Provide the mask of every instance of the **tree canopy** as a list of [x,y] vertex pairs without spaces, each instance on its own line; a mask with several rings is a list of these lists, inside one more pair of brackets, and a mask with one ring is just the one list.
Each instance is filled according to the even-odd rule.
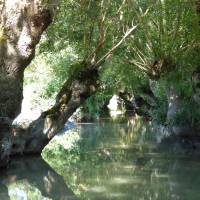
[[[53,98],[65,80],[73,74],[78,63],[85,62],[92,64],[97,64],[108,53],[105,64],[100,62],[99,72],[100,76],[100,86],[97,93],[89,99],[87,104],[94,112],[98,112],[105,101],[115,93],[126,90],[132,93],[145,97],[144,88],[151,88],[158,101],[158,108],[162,107],[163,117],[159,116],[158,118],[165,118],[167,107],[167,96],[165,92],[170,85],[176,86],[179,91],[184,94],[186,99],[191,97],[193,92],[191,81],[192,72],[198,67],[199,59],[199,17],[196,6],[196,1],[176,1],[168,0],[146,1],[140,0],[136,1],[132,0],[110,1],[66,1],[62,0],[59,8],[58,13],[54,22],[49,28],[39,46],[35,63],[40,59],[49,67],[51,79],[45,80],[43,76],[41,82],[45,81],[44,88],[39,95],[45,98]],[[115,51],[109,52],[124,36],[134,26],[134,29],[131,33]],[[77,71],[81,70],[78,66]],[[37,70],[38,64],[35,64]]]

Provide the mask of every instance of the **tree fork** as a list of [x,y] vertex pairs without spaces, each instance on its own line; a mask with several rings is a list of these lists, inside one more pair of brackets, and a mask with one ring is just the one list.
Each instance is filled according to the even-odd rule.
[[61,130],[68,119],[75,111],[79,107],[80,107],[87,98],[94,94],[99,86],[98,75],[98,70],[94,69],[90,67],[86,67],[81,72],[76,74],[76,78],[74,75],[68,80],[66,81],[57,96],[55,105],[50,109],[42,113],[40,117],[36,120],[32,122],[29,126],[25,128],[15,127],[13,129],[13,135],[12,150],[11,154],[21,154],[26,153],[24,154],[40,153],[49,141]]

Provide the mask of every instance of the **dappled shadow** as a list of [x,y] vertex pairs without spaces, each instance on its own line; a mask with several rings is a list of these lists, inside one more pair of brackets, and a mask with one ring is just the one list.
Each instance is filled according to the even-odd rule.
[[[27,157],[23,158],[15,158],[12,162],[8,170],[3,170],[0,176],[0,197],[6,197],[1,199],[9,199],[8,190],[9,194],[13,194],[18,195],[22,194],[26,196],[30,195],[34,188],[41,193],[41,197],[47,197],[52,199],[69,200],[76,200],[77,198],[73,193],[67,186],[64,181],[62,177],[55,172],[42,158],[38,157]],[[28,187],[33,188],[28,191],[27,190]],[[27,186],[25,190],[23,186]]]
[[10,200],[10,198],[8,194],[8,190],[7,186],[4,185],[0,183],[0,199],[5,200]]
[[[58,148],[56,153],[55,145],[53,149],[53,153],[48,152],[46,157],[48,162],[65,178],[66,183],[72,187],[74,192],[83,199],[100,200],[114,200],[118,199],[133,200],[143,199],[166,200],[170,199],[177,200],[193,200],[200,199],[199,188],[200,181],[199,170],[200,164],[199,155],[187,154],[180,148],[173,149],[172,146],[162,144],[158,145],[155,140],[155,134],[150,132],[150,127],[141,123],[136,123],[133,127],[126,124],[120,124],[102,123],[100,124],[82,124],[73,134],[77,134],[77,138],[72,141],[75,145],[67,150],[68,146],[63,143],[59,146],[64,145],[66,149],[62,148]],[[72,140],[72,132],[66,134],[65,140]],[[64,134],[60,139],[63,140]]]

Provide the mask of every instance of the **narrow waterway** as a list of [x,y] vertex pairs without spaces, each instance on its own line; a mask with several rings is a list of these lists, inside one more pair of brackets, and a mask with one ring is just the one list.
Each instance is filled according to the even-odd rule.
[[200,158],[197,153],[182,149],[173,145],[157,145],[155,136],[150,127],[146,125],[136,124],[133,126],[125,124],[105,123],[100,124],[87,124],[81,125],[71,133],[67,133],[56,138],[43,153],[45,161],[41,158],[31,157],[20,159],[15,159],[11,164],[9,169],[1,171],[0,176],[0,199],[23,200],[47,199],[66,200],[72,199],[89,200],[170,200],[200,200],[200,195],[199,191],[200,185]]

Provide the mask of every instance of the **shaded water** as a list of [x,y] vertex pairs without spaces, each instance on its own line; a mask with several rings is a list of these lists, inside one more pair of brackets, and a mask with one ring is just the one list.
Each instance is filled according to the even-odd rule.
[[[174,146],[165,146],[157,145],[154,139],[154,134],[150,132],[150,127],[139,124],[132,126],[125,124],[116,124],[106,123],[104,124],[88,124],[82,125],[77,129],[72,132],[56,138],[58,144],[63,144],[54,146],[56,141],[52,142],[46,149],[43,154],[46,161],[50,166],[43,160],[39,158],[28,158],[14,161],[9,170],[1,171],[0,180],[0,199],[56,199],[60,200],[64,199],[97,200],[190,200],[200,200],[200,157],[196,154],[177,148],[174,151]],[[21,198],[22,194],[28,198]],[[71,141],[74,145],[69,145]]]
[[75,200],[77,199],[74,194],[67,186],[64,181],[62,177],[58,174],[40,157],[26,157],[22,158],[15,158],[9,167],[9,169],[1,170],[0,177],[0,200],[30,200],[51,199],[64,199]]

